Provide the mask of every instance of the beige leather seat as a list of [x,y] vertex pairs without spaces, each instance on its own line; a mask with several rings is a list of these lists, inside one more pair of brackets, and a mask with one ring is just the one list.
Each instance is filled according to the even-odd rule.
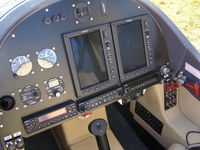
[[167,149],[170,150],[185,150],[186,149],[184,145],[176,143],[174,144],[173,144]]

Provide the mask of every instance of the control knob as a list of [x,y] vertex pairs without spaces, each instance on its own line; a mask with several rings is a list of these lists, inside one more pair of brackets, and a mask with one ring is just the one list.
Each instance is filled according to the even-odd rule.
[[163,68],[162,72],[164,73],[162,74],[169,74],[170,73],[170,69],[166,67],[167,68]]
[[124,94],[124,93],[121,89],[119,92],[118,90],[118,95],[121,96],[125,95]]
[[64,81],[62,79],[58,78],[52,78],[48,80],[45,86],[45,90],[48,95],[54,97],[60,97],[63,92],[64,92],[65,86]]
[[16,148],[13,142],[11,141],[10,141],[6,142],[6,144],[7,150],[16,150]]
[[54,93],[54,96],[59,97],[61,96],[61,93],[58,91],[56,90],[52,93]]
[[19,138],[15,139],[15,144],[17,149],[23,149],[25,145],[25,144],[22,138]]
[[15,101],[14,98],[13,98],[9,96],[5,96],[1,98],[0,99],[0,109],[5,110],[3,111],[8,111],[12,109],[12,107],[13,109],[15,105]]
[[106,47],[111,47],[111,43],[108,41],[104,44],[106,44]]
[[170,77],[170,73],[171,71],[167,65],[163,66],[160,70],[160,71],[162,78],[166,79]]

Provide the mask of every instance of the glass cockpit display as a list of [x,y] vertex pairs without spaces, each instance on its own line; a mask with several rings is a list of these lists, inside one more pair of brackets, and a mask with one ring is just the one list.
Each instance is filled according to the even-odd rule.
[[71,38],[70,40],[72,48],[74,58],[76,67],[78,74],[81,89],[83,89],[96,84],[104,81],[109,80],[108,74],[107,72],[104,54],[101,38],[100,32],[99,31],[95,31],[87,34],[85,34]]
[[132,22],[125,24],[119,25],[117,28],[118,36],[119,40],[119,44],[122,62],[123,70],[124,74],[134,71],[147,65],[146,58],[144,42],[143,36],[142,27],[141,21],[134,21],[136,22]]

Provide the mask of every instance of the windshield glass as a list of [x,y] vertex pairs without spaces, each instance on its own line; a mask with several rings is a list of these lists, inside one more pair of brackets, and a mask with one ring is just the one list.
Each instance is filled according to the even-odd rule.
[[26,0],[0,0],[0,19],[13,9],[25,1]]

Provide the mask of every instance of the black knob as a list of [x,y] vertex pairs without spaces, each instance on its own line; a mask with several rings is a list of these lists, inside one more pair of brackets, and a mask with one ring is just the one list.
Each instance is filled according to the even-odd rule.
[[25,144],[22,138],[17,138],[15,141],[16,148],[19,149],[23,149],[25,145]]
[[37,91],[33,91],[32,94],[33,97],[37,97],[38,96],[38,92]]
[[13,109],[15,105],[15,101],[14,98],[13,98],[9,96],[5,96],[1,98],[0,101],[0,109],[5,110],[3,111],[8,111],[12,109],[12,107]]
[[86,109],[84,105],[80,105],[82,106],[79,106],[79,110],[82,112],[84,112]]
[[136,95],[132,95],[131,99],[134,100],[138,99],[138,96]]
[[111,43],[108,41],[105,43],[107,47],[111,47]]
[[118,95],[121,96],[125,95],[124,94],[124,93],[121,89],[119,92],[118,90]]

